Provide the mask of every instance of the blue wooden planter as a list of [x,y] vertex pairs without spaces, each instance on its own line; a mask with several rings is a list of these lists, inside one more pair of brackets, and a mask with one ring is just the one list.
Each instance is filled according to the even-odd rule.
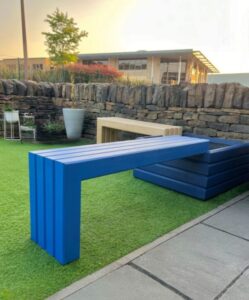
[[134,169],[134,176],[144,180],[191,196],[202,200],[206,200],[234,187],[248,180],[249,178],[249,143],[240,141],[227,140],[219,138],[213,138],[191,135],[191,137],[205,138],[210,140],[209,151],[205,154],[194,156],[188,158],[169,161],[140,168]]

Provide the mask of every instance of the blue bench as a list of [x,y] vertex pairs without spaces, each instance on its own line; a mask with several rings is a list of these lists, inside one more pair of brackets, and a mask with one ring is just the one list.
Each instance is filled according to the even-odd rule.
[[153,137],[152,138],[93,145],[29,152],[30,191],[31,239],[55,258],[62,264],[66,264],[72,262],[80,257],[80,229],[81,181],[92,178],[161,162],[177,159],[194,155],[204,153],[208,150],[208,141],[203,139],[179,136]]
[[209,150],[203,154],[191,157],[163,162],[140,168],[134,169],[134,176],[137,178],[183,193],[202,200],[207,200],[244,182],[248,181],[249,177],[249,143],[240,141],[228,140],[220,138],[212,138],[200,136],[195,136],[191,135],[191,137],[203,138],[209,140]]

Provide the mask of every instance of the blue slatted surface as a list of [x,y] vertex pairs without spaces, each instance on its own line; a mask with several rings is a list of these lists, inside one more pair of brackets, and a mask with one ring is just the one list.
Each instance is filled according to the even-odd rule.
[[65,264],[79,258],[80,240],[80,210],[81,182],[82,180],[144,166],[204,153],[208,150],[208,141],[206,140],[189,137],[175,136],[168,136],[166,137],[158,137],[111,143],[66,148],[31,152],[29,156],[30,181],[31,227],[31,238],[51,255],[55,257],[60,263]]
[[134,176],[141,179],[178,191],[203,200],[206,200],[214,196],[248,180],[249,168],[249,143],[237,141],[231,141],[218,138],[208,138],[210,142],[210,149],[206,153],[199,155],[182,159],[162,162],[152,165],[143,167],[134,171]]

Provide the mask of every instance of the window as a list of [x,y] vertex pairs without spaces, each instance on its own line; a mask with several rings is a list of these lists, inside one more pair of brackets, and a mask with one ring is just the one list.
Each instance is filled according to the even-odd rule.
[[[161,59],[160,68],[161,73],[162,75],[161,79],[161,83],[166,84],[177,84],[178,82],[179,64],[178,60],[177,62],[173,61],[169,61],[165,59]],[[185,81],[186,71],[186,62],[182,60],[181,65],[180,82],[184,82]]]
[[32,66],[33,70],[43,70],[43,64],[33,64]]
[[84,63],[82,64],[86,64],[89,65],[94,64],[107,65],[108,64],[108,60],[87,60],[82,62]]
[[120,59],[119,62],[119,70],[143,70],[147,69],[147,59],[134,59],[128,60],[124,59]]

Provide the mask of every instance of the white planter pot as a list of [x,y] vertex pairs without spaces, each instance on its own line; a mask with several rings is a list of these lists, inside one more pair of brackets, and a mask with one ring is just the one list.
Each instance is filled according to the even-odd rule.
[[82,133],[84,117],[85,110],[84,109],[64,108],[63,111],[64,121],[66,130],[67,138],[70,139],[77,140],[75,139],[80,139]]
[[5,111],[4,113],[4,117],[7,123],[15,123],[19,121],[19,111],[17,110],[13,110],[15,111]]

